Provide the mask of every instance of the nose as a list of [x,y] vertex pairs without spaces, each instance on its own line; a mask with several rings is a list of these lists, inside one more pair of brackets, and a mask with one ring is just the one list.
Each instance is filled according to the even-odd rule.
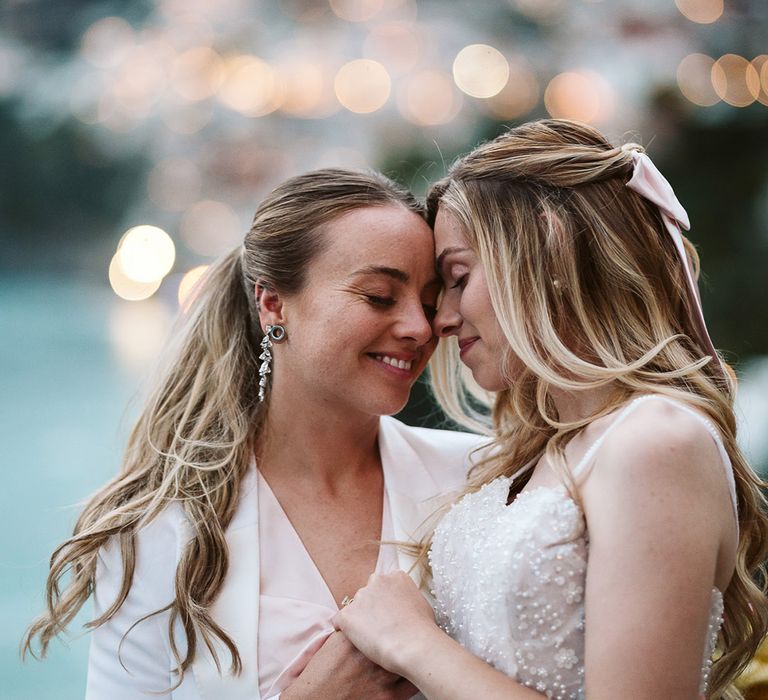
[[438,307],[437,311],[432,323],[434,334],[440,337],[444,337],[457,334],[462,324],[462,319],[454,302],[449,300],[444,295]]
[[433,329],[429,319],[426,314],[420,300],[416,300],[413,304],[409,304],[408,307],[403,309],[403,313],[399,321],[397,328],[397,335],[402,338],[412,339],[417,342],[419,346],[427,344],[434,337]]

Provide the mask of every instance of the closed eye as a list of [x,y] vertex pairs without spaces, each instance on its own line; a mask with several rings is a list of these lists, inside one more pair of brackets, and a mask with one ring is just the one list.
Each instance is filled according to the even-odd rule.
[[366,299],[372,304],[376,306],[387,307],[393,306],[395,303],[395,299],[391,297],[387,297],[372,295],[365,295]]
[[469,273],[466,273],[462,275],[457,279],[457,281],[449,288],[454,289],[459,287],[463,289],[466,285],[467,278]]

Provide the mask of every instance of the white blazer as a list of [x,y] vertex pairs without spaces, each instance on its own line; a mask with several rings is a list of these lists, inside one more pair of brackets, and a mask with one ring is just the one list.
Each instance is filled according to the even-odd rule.
[[[121,608],[110,620],[92,632],[88,671],[86,700],[137,700],[171,687],[176,681],[167,630],[168,613],[159,614],[134,626],[120,645],[122,637],[138,619],[169,604],[174,598],[174,576],[183,547],[191,535],[183,510],[174,503],[137,535],[137,558],[132,586]],[[259,585],[258,504],[255,469],[250,470],[244,482],[239,505],[225,534],[230,556],[226,579],[210,613],[236,644],[244,666],[239,676],[229,674],[230,654],[218,640],[215,644],[222,667],[221,674],[203,640],[197,639],[197,655],[181,684],[169,694],[159,696],[176,700],[260,700],[257,661],[257,634],[259,618]],[[419,528],[436,508],[463,485],[469,465],[470,453],[485,440],[479,436],[456,432],[410,427],[388,416],[380,420],[379,447],[396,540],[405,541],[420,537]],[[114,539],[100,551],[94,594],[95,616],[100,616],[118,596],[123,573],[119,545]],[[398,548],[399,567],[408,571],[413,559]],[[183,655],[186,648],[183,629],[177,624],[176,641]]]

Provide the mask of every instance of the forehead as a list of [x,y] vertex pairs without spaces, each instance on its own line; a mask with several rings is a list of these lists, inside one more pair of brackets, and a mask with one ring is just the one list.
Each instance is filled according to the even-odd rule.
[[336,218],[324,227],[324,234],[327,240],[327,248],[312,267],[322,268],[323,273],[338,277],[344,277],[363,267],[374,265],[398,268],[421,280],[433,276],[434,266],[433,257],[434,245],[432,231],[421,217],[402,206],[394,204],[356,209]]
[[454,247],[467,247],[467,242],[464,227],[456,216],[447,208],[441,206],[438,210],[435,220],[434,234],[435,240],[435,249],[438,256],[443,249]]

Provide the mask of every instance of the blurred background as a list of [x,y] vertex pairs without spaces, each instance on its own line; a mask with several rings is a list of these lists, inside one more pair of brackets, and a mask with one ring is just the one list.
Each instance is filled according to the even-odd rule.
[[[0,5],[0,457],[6,481],[0,497],[0,698],[16,700],[82,698],[88,641],[75,623],[68,645],[55,644],[46,663],[18,662],[18,642],[28,621],[41,609],[48,555],[70,532],[83,500],[118,469],[123,441],[138,410],[150,370],[183,298],[206,264],[241,241],[261,196],[286,177],[323,166],[377,167],[421,194],[458,154],[514,124],[549,115],[594,123],[615,141],[643,142],[689,211],[703,264],[702,294],[713,340],[739,372],[741,441],[757,469],[768,471],[768,4],[759,0],[80,0],[4,0]],[[403,416],[409,423],[429,423],[431,409],[421,389]]]

